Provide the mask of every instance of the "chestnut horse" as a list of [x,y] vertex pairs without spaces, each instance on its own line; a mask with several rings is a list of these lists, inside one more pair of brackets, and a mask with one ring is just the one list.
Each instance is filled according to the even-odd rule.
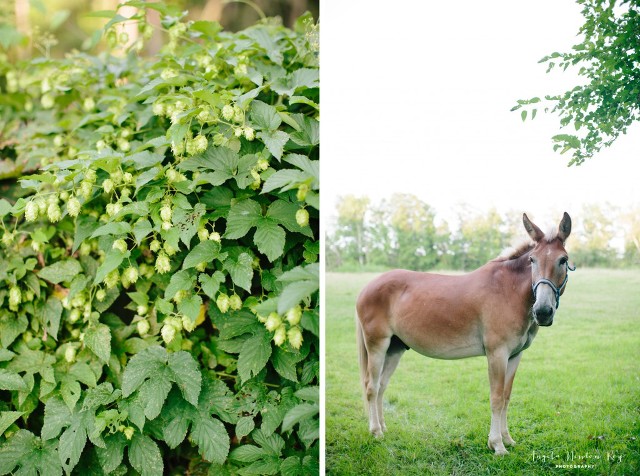
[[567,282],[570,266],[564,244],[571,231],[571,219],[565,212],[557,231],[546,235],[523,214],[524,227],[533,241],[465,275],[452,276],[397,270],[384,273],[366,286],[358,297],[356,327],[362,383],[369,415],[369,431],[378,438],[386,429],[383,414],[383,394],[405,350],[412,349],[425,356],[442,359],[455,359],[487,355],[490,389],[491,423],[487,446],[498,455],[508,454],[505,445],[515,445],[507,426],[507,411],[514,377],[523,351],[530,346],[540,326],[550,326]]

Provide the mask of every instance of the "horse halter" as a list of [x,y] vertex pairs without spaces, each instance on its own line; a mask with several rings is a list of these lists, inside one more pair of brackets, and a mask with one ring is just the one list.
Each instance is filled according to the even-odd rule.
[[572,269],[567,260],[566,266],[566,270],[565,277],[561,285],[558,288],[550,279],[542,278],[532,284],[532,288],[534,299],[536,299],[536,290],[540,284],[546,284],[550,286],[555,294],[556,300],[556,309],[558,309],[560,300],[560,296],[568,281],[569,271],[575,271],[575,265]]

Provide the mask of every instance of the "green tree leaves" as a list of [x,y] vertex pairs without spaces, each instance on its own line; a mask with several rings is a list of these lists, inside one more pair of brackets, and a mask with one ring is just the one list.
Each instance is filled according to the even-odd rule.
[[[562,153],[571,152],[570,165],[579,165],[605,147],[609,146],[622,134],[626,133],[629,126],[640,118],[640,106],[635,88],[636,80],[637,34],[639,9],[636,4],[626,5],[622,2],[597,1],[581,4],[584,23],[580,29],[581,42],[575,45],[566,53],[554,52],[539,61],[547,64],[547,72],[557,68],[564,70],[577,66],[581,82],[563,93],[554,93],[544,96],[544,111],[558,114],[562,128],[573,124],[576,134],[560,134],[552,137],[554,143],[553,149]],[[533,106],[531,118],[535,116],[541,98],[536,97],[526,100],[518,100],[512,111],[521,110],[521,119],[526,120],[528,110]]]

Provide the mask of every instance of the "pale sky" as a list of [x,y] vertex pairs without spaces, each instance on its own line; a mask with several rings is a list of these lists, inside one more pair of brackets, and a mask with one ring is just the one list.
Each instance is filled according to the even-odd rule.
[[[582,166],[567,168],[570,157],[553,152],[551,136],[560,133],[558,116],[539,112],[535,120],[522,123],[519,112],[509,112],[518,99],[563,92],[577,83],[577,76],[570,71],[545,74],[546,66],[537,62],[553,51],[567,51],[578,42],[577,33],[583,19],[575,0],[460,2],[350,0],[322,2],[321,24],[322,138],[322,210],[325,218],[335,214],[336,197],[344,194],[367,195],[376,203],[396,192],[412,193],[435,208],[441,218],[450,219],[459,203],[469,203],[481,211],[494,206],[500,211],[515,210],[540,218],[541,226],[560,220],[562,211],[568,211],[577,221],[584,202],[608,202],[621,208],[640,203],[638,182],[640,139],[640,126],[636,125],[613,145]],[[572,125],[561,132],[573,133]]]

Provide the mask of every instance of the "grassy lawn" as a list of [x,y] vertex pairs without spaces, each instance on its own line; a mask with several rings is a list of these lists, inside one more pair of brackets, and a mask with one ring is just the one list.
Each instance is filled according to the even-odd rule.
[[[640,271],[582,269],[572,274],[553,325],[540,330],[531,347],[525,351],[516,376],[509,413],[510,432],[518,444],[506,457],[496,457],[486,447],[490,418],[487,366],[485,357],[451,361],[428,359],[412,351],[406,352],[385,394],[387,432],[382,440],[370,436],[363,406],[355,342],[354,305],[358,292],[375,274],[328,273],[326,277],[326,472],[330,475],[523,475],[595,474],[640,475]],[[591,468],[560,468],[555,465],[587,465]]]

